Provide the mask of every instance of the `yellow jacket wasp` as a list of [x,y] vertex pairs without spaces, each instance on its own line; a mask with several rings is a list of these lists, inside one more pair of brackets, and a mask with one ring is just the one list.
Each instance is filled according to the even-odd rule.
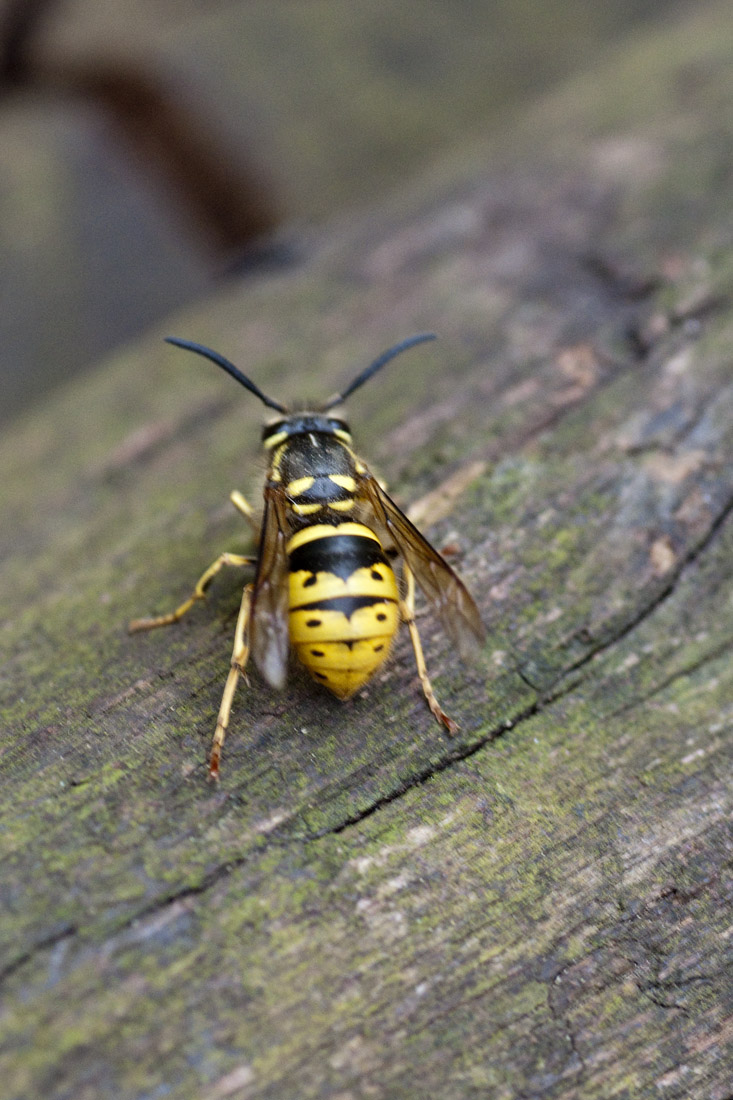
[[[429,680],[414,615],[415,580],[463,657],[484,640],[484,628],[474,601],[452,569],[396,505],[352,449],[348,424],[330,412],[398,354],[435,336],[425,333],[411,336],[385,351],[347,386],[316,411],[292,411],[266,395],[232,363],[207,347],[171,336],[167,342],[205,357],[228,373],[279,415],[263,427],[262,442],[269,459],[257,558],[223,552],[201,576],[191,596],[170,614],[130,622],[132,632],[176,623],[204,595],[209,584],[224,566],[256,566],[254,581],[244,588],[235,634],[231,665],[223,694],[209,761],[210,777],[218,778],[220,757],[239,676],[244,673],[250,652],[263,678],[276,689],[284,685],[290,646],[314,678],[340,699],[348,698],[371,678],[386,659],[401,618],[408,626],[424,696],[434,716],[452,735],[458,727],[441,709]],[[250,506],[239,491],[229,497],[236,508],[258,529]],[[402,586],[398,581],[389,559],[397,553],[402,557]]]

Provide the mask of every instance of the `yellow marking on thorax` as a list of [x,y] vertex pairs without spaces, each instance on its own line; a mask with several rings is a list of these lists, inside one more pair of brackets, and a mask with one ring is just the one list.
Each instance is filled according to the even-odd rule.
[[354,508],[355,501],[352,497],[351,499],[340,501],[332,501],[328,503],[328,507],[339,512],[347,512]]
[[351,493],[355,492],[356,488],[356,482],[354,478],[349,475],[333,474],[328,475],[330,481],[339,487]]
[[291,503],[290,507],[296,515],[303,516],[313,515],[322,509],[323,505],[320,503],[304,503],[306,504]]
[[277,452],[272,456],[269,473],[270,479],[277,482],[282,482],[282,476],[279,468],[281,463],[282,458],[285,451],[285,447],[281,446]]
[[288,436],[287,431],[281,431],[266,439],[263,443],[264,448],[267,450],[271,450],[277,447],[287,440]]
[[306,476],[297,478],[288,483],[287,488],[288,493],[294,497],[299,496],[308,491],[315,484],[315,478],[311,476]]

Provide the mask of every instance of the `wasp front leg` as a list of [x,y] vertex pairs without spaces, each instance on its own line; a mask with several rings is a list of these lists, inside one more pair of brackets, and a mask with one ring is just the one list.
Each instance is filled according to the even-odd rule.
[[248,629],[254,585],[250,584],[244,588],[236,629],[230,669],[223,693],[209,760],[209,774],[212,779],[219,779],[219,766],[222,748],[229,722],[232,703],[240,675],[244,674],[249,654]]
[[255,517],[254,511],[249,503],[241,492],[235,490],[230,493],[230,501],[239,513],[247,519],[251,526],[255,537],[259,538],[259,525]]
[[127,625],[130,633],[152,629],[173,624],[181,619],[197,601],[205,599],[207,588],[216,575],[226,566],[244,567],[255,564],[256,558],[225,552],[216,559],[200,577],[191,596],[172,612],[161,616],[133,620]]
[[415,583],[414,574],[407,564],[403,562],[403,572],[406,588],[404,599],[400,601],[400,609],[403,620],[407,626],[409,631],[415,656],[417,669],[425,698],[432,713],[435,717],[446,729],[449,735],[455,734],[459,727],[441,708],[435,695],[428,675],[421,643],[415,620]]

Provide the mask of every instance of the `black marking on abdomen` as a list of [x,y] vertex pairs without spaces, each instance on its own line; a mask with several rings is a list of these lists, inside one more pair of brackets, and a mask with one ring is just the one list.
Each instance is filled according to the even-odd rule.
[[389,565],[379,543],[366,536],[333,534],[314,539],[299,546],[289,555],[289,567],[291,572],[330,573],[346,581],[357,569],[374,566],[379,563]]
[[[302,604],[296,607],[291,607],[291,611],[307,611],[342,612],[348,619],[356,611],[361,608],[386,603],[397,602],[379,595],[360,596],[356,595],[345,596],[323,599],[312,603]],[[382,614],[380,622],[385,620],[387,616]],[[314,619],[313,625],[320,625],[320,619],[317,623]],[[376,619],[380,619],[379,613]],[[311,625],[309,621],[306,625]]]

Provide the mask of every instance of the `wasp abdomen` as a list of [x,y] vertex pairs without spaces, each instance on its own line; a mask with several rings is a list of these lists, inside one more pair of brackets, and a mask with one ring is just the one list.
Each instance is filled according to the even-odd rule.
[[372,677],[375,671],[386,659],[399,622],[399,596],[396,577],[376,535],[364,525],[352,522],[335,525],[320,524],[307,527],[293,535],[288,544],[290,578],[289,617],[290,638],[299,658],[314,678],[339,698],[347,698]]

